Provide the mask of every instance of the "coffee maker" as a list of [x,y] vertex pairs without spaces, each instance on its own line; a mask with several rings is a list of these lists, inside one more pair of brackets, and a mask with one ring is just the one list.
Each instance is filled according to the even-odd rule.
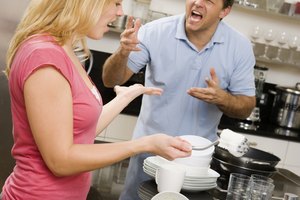
[[266,80],[268,69],[267,67],[259,66],[256,65],[254,68],[255,83],[256,91],[256,106],[252,111],[249,117],[239,123],[239,127],[243,129],[250,130],[255,130],[259,127],[259,123],[263,121],[268,120],[268,112],[270,104],[269,102],[270,102],[268,91],[269,84],[266,84]]

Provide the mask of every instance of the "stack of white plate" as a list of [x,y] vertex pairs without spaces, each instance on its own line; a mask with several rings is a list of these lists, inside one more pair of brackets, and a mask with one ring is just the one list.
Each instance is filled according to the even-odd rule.
[[[216,183],[217,179],[220,175],[215,171],[209,168],[202,168],[185,166],[186,170],[186,174],[183,185],[182,189],[188,191],[202,191],[211,189],[216,187],[217,185]],[[154,178],[155,178],[156,171],[161,165],[166,164],[170,164],[178,165],[177,163],[170,161],[158,156],[152,156],[145,159],[143,164],[143,168],[144,172]]]
[[148,189],[148,188],[143,186],[142,184],[138,189],[138,195],[141,200],[151,200],[153,196],[155,196],[157,193]]

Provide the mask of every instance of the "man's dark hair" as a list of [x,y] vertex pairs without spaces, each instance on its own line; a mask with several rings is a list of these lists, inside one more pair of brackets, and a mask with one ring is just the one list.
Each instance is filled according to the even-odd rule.
[[224,0],[224,8],[226,8],[233,5],[234,1],[235,0]]

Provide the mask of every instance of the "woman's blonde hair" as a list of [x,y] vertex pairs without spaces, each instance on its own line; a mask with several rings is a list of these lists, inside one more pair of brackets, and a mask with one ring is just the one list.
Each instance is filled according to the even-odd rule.
[[6,63],[7,66],[5,72],[7,76],[9,76],[10,68],[15,55],[23,41],[36,34],[51,34],[59,45],[64,45],[67,40],[74,39],[74,46],[80,44],[88,56],[90,53],[86,45],[85,37],[91,28],[95,26],[101,15],[103,9],[111,0],[32,0],[18,26],[9,46],[7,54]]

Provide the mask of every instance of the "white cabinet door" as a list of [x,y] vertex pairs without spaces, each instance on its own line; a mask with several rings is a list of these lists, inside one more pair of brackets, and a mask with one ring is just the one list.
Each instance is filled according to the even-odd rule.
[[105,141],[106,133],[106,129],[104,129],[100,134],[99,133],[95,139],[96,140],[101,141]]
[[270,153],[280,158],[282,160],[278,163],[277,167],[282,167],[285,162],[286,156],[287,155],[288,143],[290,142],[286,141],[277,139],[269,138],[258,136],[251,135],[247,134],[244,134],[246,138],[247,138],[251,145],[251,147],[259,149]]
[[286,159],[285,163],[289,165],[291,165],[300,166],[300,155],[299,157],[300,149],[300,143],[293,142],[289,142],[288,151],[286,158]]
[[121,141],[131,140],[133,132],[137,119],[137,117],[128,115],[127,115],[122,114],[118,115],[106,129],[105,140],[106,141],[114,142]]
[[298,175],[300,175],[300,155],[299,157],[300,149],[300,143],[293,142],[289,142],[288,150],[287,153],[286,157],[285,164],[284,168],[286,168],[292,171]]
[[300,166],[285,165],[282,167],[294,173],[299,176],[300,176]]

